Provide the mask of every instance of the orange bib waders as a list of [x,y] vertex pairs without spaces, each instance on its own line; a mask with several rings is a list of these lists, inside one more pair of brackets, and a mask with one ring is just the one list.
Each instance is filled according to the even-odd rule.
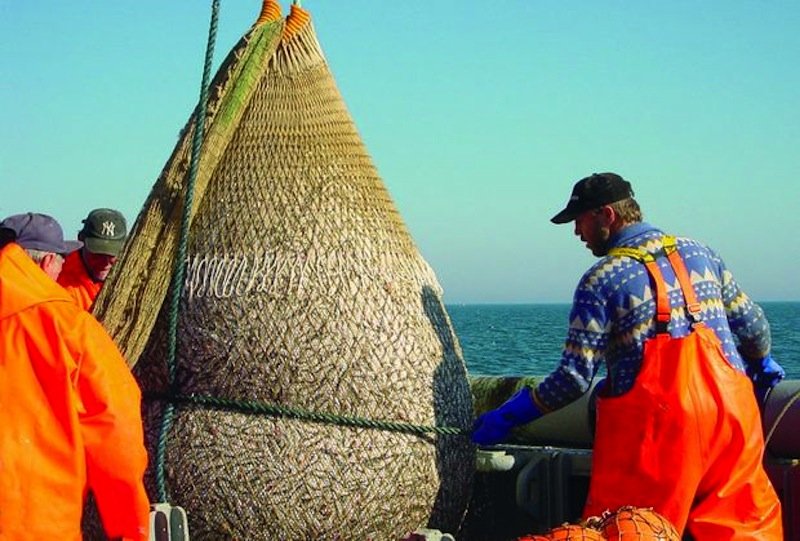
[[[614,510],[624,505],[650,507],[670,520],[682,534],[685,530],[697,541],[755,540],[783,541],[780,502],[762,466],[764,446],[759,410],[750,380],[729,364],[713,331],[701,323],[695,323],[689,336],[673,339],[667,330],[670,314],[667,289],[658,265],[652,255],[636,249],[613,249],[610,254],[629,256],[644,262],[655,286],[657,301],[657,335],[645,343],[642,366],[632,390],[620,396],[598,398],[591,482],[584,517],[599,515],[607,509]],[[700,311],[686,268],[675,247],[674,238],[665,238],[665,251],[682,288],[690,317]]]

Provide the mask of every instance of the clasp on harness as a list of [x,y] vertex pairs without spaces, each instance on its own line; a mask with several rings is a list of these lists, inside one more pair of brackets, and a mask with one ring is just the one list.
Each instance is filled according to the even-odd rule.
[[688,317],[693,325],[697,324],[702,322],[701,309],[700,303],[697,302],[688,304],[687,305],[686,309]]

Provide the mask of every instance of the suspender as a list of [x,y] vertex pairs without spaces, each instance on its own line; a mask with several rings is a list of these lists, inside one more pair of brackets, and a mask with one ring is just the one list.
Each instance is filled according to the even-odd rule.
[[[640,248],[617,247],[609,250],[609,255],[616,256],[626,256],[639,261],[644,264],[655,285],[656,309],[656,332],[660,334],[667,333],[671,313],[666,284],[657,262],[656,257],[662,254],[652,254]],[[662,237],[663,251],[673,269],[680,285],[683,294],[688,315],[695,324],[701,321],[700,312],[701,308],[692,285],[687,268],[677,249],[677,242],[674,236],[666,235]]]

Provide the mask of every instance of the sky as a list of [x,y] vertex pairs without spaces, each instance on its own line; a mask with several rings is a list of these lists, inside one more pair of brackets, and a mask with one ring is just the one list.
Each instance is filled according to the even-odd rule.
[[[647,221],[671,233],[693,237],[715,248],[750,296],[760,301],[800,300],[800,208],[800,69],[800,1],[614,1],[532,0],[342,1],[304,0],[338,86],[376,166],[420,250],[435,271],[449,303],[569,302],[579,277],[595,261],[568,225],[556,226],[548,220],[565,205],[574,182],[593,172],[614,171],[631,181]],[[139,0],[131,3],[94,0],[0,0],[0,216],[35,210],[55,216],[73,238],[89,209],[106,206],[120,209],[132,225],[198,99],[211,9],[211,0]],[[259,14],[259,0],[221,0],[215,59],[217,65]]]

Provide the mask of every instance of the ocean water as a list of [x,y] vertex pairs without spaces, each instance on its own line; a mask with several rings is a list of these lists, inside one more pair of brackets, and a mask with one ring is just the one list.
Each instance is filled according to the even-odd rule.
[[[473,305],[453,304],[446,307],[460,341],[470,375],[544,375],[549,373],[558,363],[568,324],[569,304],[479,304]],[[772,355],[785,369],[789,379],[800,379],[800,302],[761,302],[770,324],[772,335]]]

